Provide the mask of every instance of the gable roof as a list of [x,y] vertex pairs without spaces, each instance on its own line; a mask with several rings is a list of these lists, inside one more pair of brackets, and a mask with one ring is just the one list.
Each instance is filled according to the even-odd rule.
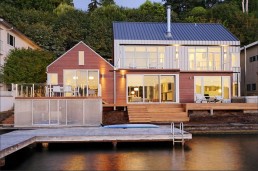
[[205,23],[171,23],[171,31],[172,37],[166,36],[167,27],[167,23],[149,22],[113,22],[113,31],[115,40],[177,40],[182,41],[186,40],[195,41],[240,41],[221,24]]
[[258,41],[256,41],[254,42],[240,48],[241,51],[245,49],[247,49],[254,46],[258,45]]
[[71,51],[76,47],[81,44],[82,44],[89,49],[104,61],[112,67],[114,68],[115,67],[106,60],[106,59],[101,56],[86,44],[82,41],[79,42],[63,54],[56,59],[46,67],[47,72],[48,72],[48,68],[52,65],[57,61],[61,59],[63,57],[69,52]]

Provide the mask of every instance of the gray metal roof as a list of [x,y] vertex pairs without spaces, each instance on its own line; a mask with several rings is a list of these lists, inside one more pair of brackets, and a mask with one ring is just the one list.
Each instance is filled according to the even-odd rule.
[[209,23],[171,23],[171,31],[172,37],[166,36],[167,27],[167,23],[147,22],[113,22],[113,32],[115,40],[181,40],[204,41],[240,41],[221,24]]

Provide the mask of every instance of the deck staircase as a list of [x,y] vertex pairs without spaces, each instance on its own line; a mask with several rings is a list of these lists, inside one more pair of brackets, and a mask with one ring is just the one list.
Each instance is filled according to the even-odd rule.
[[132,105],[127,105],[129,121],[131,123],[161,123],[180,122],[184,122],[189,121],[189,118],[187,112],[186,112],[184,104],[136,104]]

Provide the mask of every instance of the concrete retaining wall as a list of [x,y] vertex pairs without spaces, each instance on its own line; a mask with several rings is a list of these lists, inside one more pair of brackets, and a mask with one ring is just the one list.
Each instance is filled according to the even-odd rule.
[[3,96],[5,97],[1,96],[0,97],[0,112],[7,111],[13,109],[14,103],[14,97],[10,96]]
[[94,98],[90,99],[90,98],[85,99],[81,98],[55,99],[48,99],[44,98],[42,99],[32,98],[24,99],[18,98],[20,99],[15,99],[14,122],[14,127],[34,127],[67,126],[99,126],[102,122],[102,98]]

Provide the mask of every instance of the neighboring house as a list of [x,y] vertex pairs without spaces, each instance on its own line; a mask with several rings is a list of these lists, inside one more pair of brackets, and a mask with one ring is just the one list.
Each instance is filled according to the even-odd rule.
[[[10,51],[11,50],[15,48],[27,48],[36,49],[41,48],[33,42],[27,37],[2,18],[0,18],[0,66],[4,66],[5,59]],[[10,89],[12,89],[4,84],[0,83],[0,111],[2,111],[9,110],[13,105],[13,100],[10,100],[11,94]]]
[[241,53],[240,57],[241,61],[241,85],[241,94],[244,96],[258,96],[258,41],[257,41],[241,48]]
[[240,90],[240,41],[224,27],[220,24],[202,23],[170,23],[170,7],[167,12],[168,15],[167,23],[147,22],[113,22],[114,44],[114,65],[116,69],[117,76],[116,93],[116,103],[147,103],[151,102],[156,103],[168,102],[175,103],[187,103],[195,101],[196,94],[200,94],[211,97],[220,96],[224,99],[230,99],[235,96],[239,96]]

